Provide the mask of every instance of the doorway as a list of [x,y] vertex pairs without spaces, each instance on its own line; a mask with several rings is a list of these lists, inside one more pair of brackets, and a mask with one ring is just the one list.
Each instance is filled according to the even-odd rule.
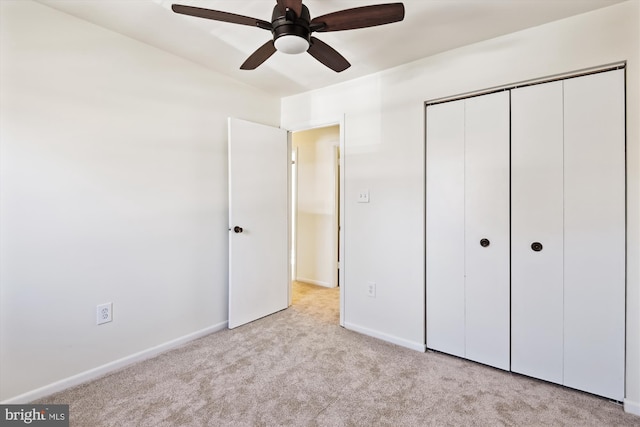
[[291,265],[292,293],[308,292],[310,286],[333,291],[338,295],[340,283],[341,234],[340,225],[341,210],[340,195],[341,182],[340,151],[342,138],[341,126],[339,124],[291,132]]

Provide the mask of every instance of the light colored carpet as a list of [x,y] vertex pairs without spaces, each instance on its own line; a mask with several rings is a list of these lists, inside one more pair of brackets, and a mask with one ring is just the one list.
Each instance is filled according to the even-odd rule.
[[338,326],[338,289],[329,289],[296,283],[296,294],[291,308],[241,327],[212,334],[150,360],[139,363],[91,382],[42,399],[42,403],[70,403],[71,426],[93,427],[106,426],[451,426],[543,425],[556,426],[640,426],[640,418],[623,412],[621,406],[593,396],[437,353],[420,353],[348,331]]

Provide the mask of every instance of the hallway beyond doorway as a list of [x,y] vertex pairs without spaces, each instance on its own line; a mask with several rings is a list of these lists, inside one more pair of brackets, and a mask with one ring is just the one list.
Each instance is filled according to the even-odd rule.
[[304,309],[305,313],[325,323],[339,324],[339,307],[340,287],[331,288],[294,281],[292,285],[293,292],[292,297],[292,305]]

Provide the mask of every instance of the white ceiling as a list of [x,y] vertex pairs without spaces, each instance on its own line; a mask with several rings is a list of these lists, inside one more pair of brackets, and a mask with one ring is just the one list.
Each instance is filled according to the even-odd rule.
[[[379,27],[327,33],[315,33],[316,37],[329,44],[349,60],[353,66],[340,74],[330,70],[307,54],[291,55],[277,52],[256,70],[245,71],[238,68],[249,55],[272,36],[267,30],[175,14],[170,9],[172,2],[235,13],[269,21],[275,0],[36,0],[41,3],[192,61],[230,77],[279,96],[286,96],[330,85],[396,66],[451,49],[618,3],[624,0],[403,0],[406,12],[404,21]],[[304,0],[313,17],[348,8],[390,2],[394,0]]]

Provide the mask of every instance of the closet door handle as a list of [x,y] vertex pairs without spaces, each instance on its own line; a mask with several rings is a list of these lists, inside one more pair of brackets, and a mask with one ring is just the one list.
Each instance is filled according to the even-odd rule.
[[243,228],[238,226],[235,226],[233,230],[234,230],[235,233],[241,233],[243,232]]
[[483,247],[488,247],[490,245],[490,241],[488,239],[484,238],[480,240],[480,245]]
[[531,249],[536,252],[538,252],[542,250],[543,249],[543,245],[539,242],[533,242],[531,245]]

